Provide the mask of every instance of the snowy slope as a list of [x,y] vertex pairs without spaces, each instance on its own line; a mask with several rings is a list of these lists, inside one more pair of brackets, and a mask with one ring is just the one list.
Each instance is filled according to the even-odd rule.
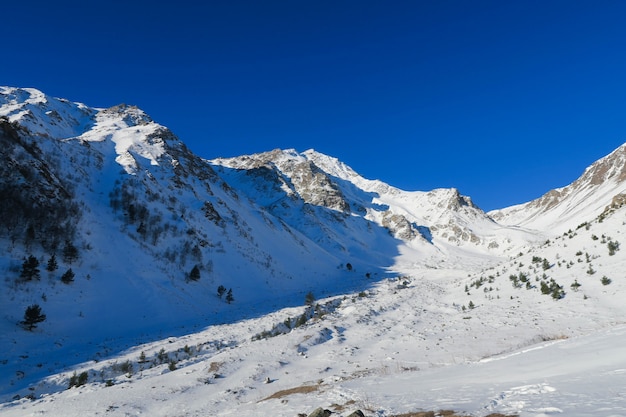
[[[209,327],[202,331],[139,346],[106,360],[87,362],[50,377],[32,386],[36,400],[21,399],[0,407],[0,416],[36,414],[74,416],[89,414],[170,416],[233,415],[259,416],[308,414],[318,407],[327,408],[344,417],[358,408],[368,416],[389,416],[422,410],[455,410],[463,415],[484,416],[493,413],[531,417],[554,415],[581,416],[626,416],[626,358],[622,352],[626,336],[622,296],[626,282],[620,274],[626,261],[622,249],[609,256],[606,245],[591,238],[612,232],[616,240],[615,226],[625,220],[626,212],[623,208],[600,222],[591,222],[576,233],[555,240],[539,252],[532,249],[518,258],[525,264],[539,253],[549,259],[574,260],[577,256],[574,248],[584,248],[593,259],[594,276],[583,271],[589,266],[552,266],[547,273],[563,284],[575,276],[583,285],[559,300],[540,294],[538,289],[514,288],[507,275],[519,266],[519,259],[500,265],[491,292],[472,287],[468,296],[462,286],[476,280],[460,271],[415,270],[413,276],[381,281],[363,292],[319,301],[318,315],[305,324],[272,337],[258,339],[254,337],[304,313],[305,307],[285,309],[268,315],[231,324]],[[67,389],[71,375],[87,372],[90,381],[82,387]],[[609,285],[601,284],[599,274],[614,278]],[[471,299],[476,307],[465,309]]]
[[540,198],[524,204],[518,205],[488,213],[491,217],[503,224],[521,226],[537,230],[553,230],[557,233],[562,233],[575,226],[577,221],[581,219],[589,219],[599,215],[617,196],[626,193],[626,143],[605,157],[597,161],[587,168],[582,175],[571,184],[561,188],[553,189]]
[[[626,214],[621,193],[623,161],[621,148],[588,169],[580,180],[561,190],[555,204],[532,204],[486,214],[455,189],[407,192],[361,176],[337,159],[314,151],[277,150],[260,154],[206,161],[191,153],[175,135],[136,107],[124,105],[102,110],[47,96],[37,90],[2,87],[0,91],[0,138],[2,214],[0,267],[4,274],[0,308],[0,415],[279,415],[292,416],[325,406],[344,416],[358,408],[368,416],[386,416],[418,410],[451,409],[475,416],[498,412],[523,415],[626,415],[624,362],[618,346],[624,343],[625,251],[619,250]],[[18,325],[27,305],[39,304],[48,318],[30,332]],[[24,264],[30,255],[39,261],[40,277],[24,277]],[[233,291],[232,303],[216,293],[220,285]],[[308,291],[319,299],[310,307],[303,305]],[[77,258],[66,257],[68,242],[77,247]],[[45,270],[51,255],[56,255],[58,269]],[[71,268],[74,280],[63,284],[61,276]],[[601,390],[601,380],[613,383],[615,390]]]

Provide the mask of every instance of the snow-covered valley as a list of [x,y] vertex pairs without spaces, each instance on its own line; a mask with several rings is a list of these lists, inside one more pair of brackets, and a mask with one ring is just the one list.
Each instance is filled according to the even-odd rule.
[[[569,187],[528,204],[486,214],[455,189],[408,192],[362,177],[336,159],[311,150],[301,153],[290,150],[208,161],[195,157],[177,138],[138,109],[126,106],[102,110],[45,96],[36,90],[2,87],[0,105],[3,126],[3,211],[15,217],[2,223],[0,268],[4,271],[0,324],[0,415],[295,416],[323,407],[342,417],[361,409],[365,416],[395,416],[424,411],[452,410],[463,416],[509,415],[626,416],[626,275],[626,253],[620,249],[626,220],[621,173],[624,147],[589,168]],[[64,224],[59,232],[30,214],[29,204],[45,209]],[[21,322],[27,306],[37,304],[47,316],[28,330]],[[56,201],[74,202],[76,210],[59,210]],[[78,257],[68,256],[68,240],[78,248]],[[58,268],[49,268],[51,255],[58,259]]]

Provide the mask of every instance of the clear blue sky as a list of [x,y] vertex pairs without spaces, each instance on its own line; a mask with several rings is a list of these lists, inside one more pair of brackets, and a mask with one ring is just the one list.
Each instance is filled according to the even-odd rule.
[[0,25],[1,44],[0,85],[37,88],[48,94],[103,108],[123,102],[140,106],[158,122],[172,129],[194,152],[206,158],[241,155],[280,148],[313,149],[339,158],[367,178],[379,179],[406,190],[428,190],[440,187],[456,187],[485,210],[526,202],[576,179],[589,164],[626,142],[626,1],[445,1],[308,1],[296,0],[274,1],[36,1],[4,3]]

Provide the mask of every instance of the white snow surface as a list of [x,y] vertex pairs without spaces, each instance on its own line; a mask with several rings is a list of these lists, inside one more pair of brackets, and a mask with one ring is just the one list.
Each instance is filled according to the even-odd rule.
[[[65,163],[75,179],[76,194],[87,205],[79,229],[88,255],[72,266],[78,277],[69,287],[43,270],[41,280],[21,289],[12,279],[28,251],[1,239],[6,250],[0,261],[4,274],[0,328],[0,416],[294,416],[324,407],[343,417],[360,408],[366,416],[384,417],[419,411],[453,410],[464,416],[486,416],[493,412],[523,417],[568,416],[626,417],[626,250],[609,253],[607,243],[624,241],[625,206],[601,218],[596,217],[622,188],[621,181],[572,188],[567,200],[580,205],[555,230],[555,217],[541,218],[533,208],[504,209],[512,227],[493,220],[454,189],[405,192],[379,181],[365,179],[338,160],[311,150],[301,153],[291,150],[213,161],[203,167],[175,152],[184,148],[140,110],[126,105],[104,110],[49,97],[36,90],[0,87],[0,115],[29,129],[34,134],[57,142],[40,142],[43,148],[67,156]],[[107,197],[115,183],[129,178],[154,193],[172,189],[177,212],[160,199],[144,203],[174,224],[206,239],[203,278],[195,284],[177,278],[191,263],[167,263],[166,250],[181,244],[176,234],[163,235],[153,248],[111,212]],[[311,163],[321,172],[317,183],[327,195],[348,201],[348,214],[334,208],[338,199],[323,200],[331,209],[297,200],[311,191],[303,180]],[[49,318],[31,333],[16,326],[25,305],[40,302]],[[402,223],[402,217],[420,234],[406,241],[392,238],[382,222]],[[566,291],[559,300],[540,292],[540,282],[552,279]],[[213,293],[220,282],[235,289],[235,302],[228,306]],[[204,173],[207,178],[184,177],[185,185],[172,186],[173,169]],[[202,212],[204,202],[211,202],[225,222],[208,223]],[[309,290],[319,297],[314,308],[302,305]],[[68,388],[72,376],[86,375],[85,384]],[[307,322],[295,327],[296,320],[304,315]],[[253,176],[249,168],[267,167]],[[535,220],[517,224],[515,218]]]

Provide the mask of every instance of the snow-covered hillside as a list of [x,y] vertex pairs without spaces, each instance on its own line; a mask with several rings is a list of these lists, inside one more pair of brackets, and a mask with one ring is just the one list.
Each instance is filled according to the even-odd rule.
[[[523,415],[626,415],[624,390],[601,392],[596,386],[602,378],[625,387],[624,357],[610,343],[624,343],[624,251],[619,250],[626,213],[623,203],[623,147],[593,165],[574,184],[556,191],[557,197],[486,214],[455,189],[404,191],[377,180],[367,180],[337,159],[314,151],[276,150],[260,154],[207,161],[193,154],[174,134],[134,106],[122,105],[101,109],[50,97],[36,90],[0,87],[0,231],[0,266],[4,274],[0,312],[0,415],[275,415],[293,416],[322,406],[344,416],[359,408],[368,416],[389,416],[421,410],[448,409],[474,416],[498,412]],[[31,306],[39,307],[46,320],[26,319]],[[593,359],[592,349],[602,349],[601,358]],[[584,364],[568,366],[579,358]]]
[[617,198],[626,193],[626,143],[605,157],[597,161],[587,168],[579,178],[569,185],[551,190],[540,198],[527,203],[493,211],[488,214],[498,222],[509,225],[517,225],[537,230],[553,230],[557,233],[567,231],[578,221],[593,218],[598,215]]

